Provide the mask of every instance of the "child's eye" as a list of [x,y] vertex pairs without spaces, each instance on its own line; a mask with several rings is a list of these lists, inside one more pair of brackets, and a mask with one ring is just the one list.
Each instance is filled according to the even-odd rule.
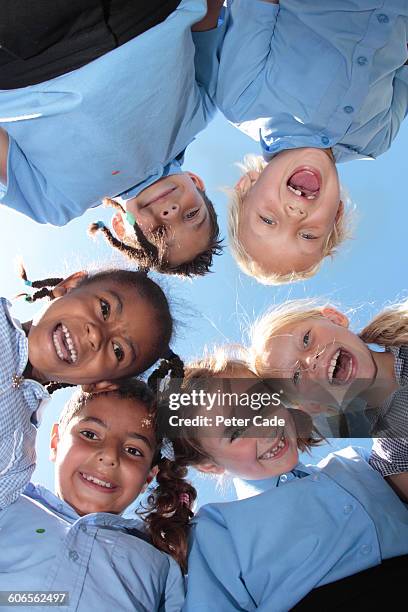
[[309,344],[310,338],[310,330],[304,335],[303,340],[303,345],[305,349]]
[[81,430],[80,433],[85,437],[91,440],[96,440],[97,438],[97,436],[95,432],[87,430]]
[[301,372],[300,370],[296,370],[293,375],[293,377],[292,379],[294,384],[297,385],[298,385],[301,379]]
[[135,456],[139,456],[143,457],[144,456],[142,452],[138,449],[134,447],[125,447],[125,451],[129,454]]
[[312,240],[317,239],[317,237],[310,233],[304,232],[299,233],[300,237],[306,240]]
[[276,225],[276,221],[270,218],[264,217],[261,215],[259,215],[262,221],[267,224],[270,225]]
[[114,342],[115,343],[112,343],[114,353],[116,358],[118,362],[122,361],[124,357],[124,352],[122,348],[118,343]]
[[102,299],[98,300],[100,301],[101,312],[104,320],[106,320],[109,318],[110,312],[110,305],[106,300]]
[[233,431],[230,437],[230,442],[232,442],[237,439],[241,437],[241,436],[246,430],[246,428],[240,428]]
[[191,219],[195,217],[198,213],[200,209],[201,208],[197,208],[197,209],[190,211],[185,215],[185,219]]

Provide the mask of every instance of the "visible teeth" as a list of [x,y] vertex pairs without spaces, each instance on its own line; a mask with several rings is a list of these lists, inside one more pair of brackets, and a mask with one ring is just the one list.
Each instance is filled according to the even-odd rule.
[[332,358],[328,369],[328,379],[330,383],[333,383],[333,376],[337,363],[337,361],[340,355],[341,349],[338,349]]
[[288,185],[288,189],[294,193],[298,196],[300,196],[302,195],[302,191],[293,187],[289,184]]
[[56,332],[53,333],[53,338],[54,346],[56,350],[58,357],[62,360],[64,360],[64,356],[61,348],[59,342],[58,336]]
[[74,344],[70,335],[69,331],[66,326],[62,324],[61,327],[65,337],[66,342],[70,355],[72,363],[75,363],[77,360],[77,352],[74,347]]
[[260,459],[264,460],[269,459],[277,455],[279,451],[283,448],[285,444],[285,440],[284,433],[282,433],[279,441],[277,445],[276,445],[271,449],[266,452],[259,457]]
[[114,486],[109,482],[103,481],[97,478],[90,475],[84,474],[86,473],[81,473],[83,478],[91,482],[93,482],[101,486],[108,488],[112,488]]
[[307,198],[305,199],[311,200],[316,198],[316,195],[310,195],[305,197]]

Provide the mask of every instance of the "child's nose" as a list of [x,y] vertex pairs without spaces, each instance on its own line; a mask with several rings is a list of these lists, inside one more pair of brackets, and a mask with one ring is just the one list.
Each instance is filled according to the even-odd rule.
[[86,326],[86,334],[89,342],[92,348],[92,350],[97,351],[100,349],[102,341],[102,335],[100,330],[98,326],[92,323],[88,323]]
[[173,203],[169,204],[165,203],[160,205],[158,211],[161,220],[168,221],[172,221],[178,216],[180,208],[177,203]]
[[300,205],[296,204],[288,203],[285,208],[287,215],[291,218],[297,219],[304,218],[306,217],[306,213]]
[[110,448],[104,448],[99,455],[98,460],[103,467],[112,468],[118,466],[118,456],[116,452],[113,448],[109,447]]

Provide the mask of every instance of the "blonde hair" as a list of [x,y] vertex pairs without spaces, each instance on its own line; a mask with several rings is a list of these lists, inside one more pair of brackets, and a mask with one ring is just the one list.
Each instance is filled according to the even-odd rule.
[[[341,201],[344,207],[343,211],[336,220],[332,231],[328,237],[324,246],[322,260],[307,270],[282,274],[271,272],[266,273],[263,269],[249,254],[243,246],[239,238],[240,218],[243,203],[251,187],[241,189],[236,187],[229,190],[228,217],[228,230],[229,242],[233,256],[242,271],[247,274],[254,277],[260,282],[267,285],[278,285],[307,279],[315,275],[325,257],[334,255],[339,245],[351,235],[351,225],[352,209],[349,198],[345,190],[341,186]],[[254,171],[262,173],[268,163],[262,157],[251,154],[244,157],[243,163],[238,164],[245,174]]]
[[187,386],[190,380],[203,378],[211,378],[221,374],[232,376],[242,369],[247,370],[249,374],[256,374],[251,369],[249,364],[248,353],[244,346],[237,344],[220,347],[214,347],[211,351],[207,349],[203,357],[194,360],[185,366],[185,373],[183,386]]
[[[288,301],[273,308],[268,311],[254,323],[250,331],[250,347],[248,351],[248,358],[250,367],[258,376],[266,376],[272,374],[265,364],[263,357],[269,340],[273,337],[283,328],[292,323],[298,323],[309,318],[317,319],[323,316],[322,311],[329,304],[310,299],[300,299]],[[397,346],[408,342],[408,299],[406,301],[389,306],[379,313],[361,332],[356,334],[365,344],[374,344],[383,347]]]

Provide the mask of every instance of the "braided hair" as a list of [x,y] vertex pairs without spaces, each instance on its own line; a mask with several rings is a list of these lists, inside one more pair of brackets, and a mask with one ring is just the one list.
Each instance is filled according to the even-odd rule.
[[[185,262],[174,267],[166,260],[165,253],[166,247],[162,233],[159,231],[154,233],[154,242],[148,239],[135,219],[128,219],[132,226],[135,234],[135,239],[131,239],[132,245],[117,239],[101,220],[89,225],[88,232],[92,237],[100,230],[109,244],[127,257],[137,261],[140,268],[153,270],[164,273],[186,277],[201,276],[209,272],[213,262],[213,256],[221,254],[223,249],[217,217],[213,204],[204,191],[198,190],[208,210],[211,227],[211,233],[207,249],[197,255],[193,261]],[[105,197],[104,203],[126,214],[124,209],[118,201]]]

